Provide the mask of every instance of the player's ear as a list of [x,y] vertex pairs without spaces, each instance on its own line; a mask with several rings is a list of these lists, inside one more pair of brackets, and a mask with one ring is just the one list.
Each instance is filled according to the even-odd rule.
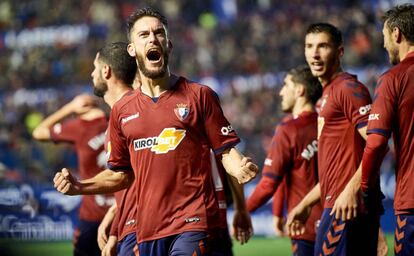
[[305,96],[305,88],[302,84],[298,84],[296,87],[296,96],[299,97]]
[[129,43],[127,47],[127,50],[130,56],[132,57],[136,57],[136,53],[134,45],[131,43]]
[[173,45],[171,41],[172,40],[168,40],[168,48],[170,53],[173,48]]
[[403,35],[402,35],[401,31],[398,27],[394,27],[391,35],[394,42],[395,41],[397,43],[401,43]]
[[104,65],[102,69],[102,74],[105,79],[109,79],[111,75],[111,67],[109,65],[105,64]]
[[344,54],[344,49],[343,45],[342,45],[338,47],[338,54],[340,58],[342,58]]

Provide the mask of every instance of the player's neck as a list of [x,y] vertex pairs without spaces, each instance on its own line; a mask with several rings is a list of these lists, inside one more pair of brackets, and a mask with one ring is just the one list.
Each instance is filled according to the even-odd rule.
[[131,90],[131,88],[126,85],[122,84],[118,84],[117,86],[114,86],[109,89],[108,87],[108,91],[105,93],[104,97],[104,100],[110,107],[112,110],[113,105],[124,96],[124,94]]
[[141,92],[152,98],[157,97],[158,97],[163,93],[173,87],[177,79],[177,77],[167,72],[168,74],[167,73],[164,77],[157,79],[152,79],[142,76],[141,77]]
[[400,47],[399,51],[399,55],[400,61],[403,61],[409,54],[414,52],[414,45],[407,44],[409,43],[407,42],[403,44]]
[[342,66],[338,66],[332,73],[329,73],[323,76],[318,78],[322,86],[323,87],[324,87],[333,81],[339,74],[343,72],[343,71],[341,67]]
[[296,102],[292,110],[292,115],[296,117],[300,115],[301,113],[306,112],[310,112],[314,111],[314,108],[312,104],[307,101],[307,100],[303,98],[299,98]]

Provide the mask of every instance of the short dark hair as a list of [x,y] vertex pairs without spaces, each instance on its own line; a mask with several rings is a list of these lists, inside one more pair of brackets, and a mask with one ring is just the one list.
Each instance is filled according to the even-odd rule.
[[391,32],[397,26],[401,31],[404,36],[409,42],[414,43],[414,5],[410,4],[404,4],[402,5],[398,5],[389,10],[382,16],[382,20],[386,25]]
[[331,24],[327,23],[314,23],[309,26],[306,31],[306,35],[313,33],[325,33],[329,35],[331,39],[335,46],[336,47],[340,47],[343,43],[343,39],[341,31],[338,28]]
[[139,9],[132,13],[127,20],[127,33],[129,41],[130,39],[130,34],[133,27],[136,21],[143,17],[147,16],[154,17],[160,20],[165,27],[166,28],[168,28],[168,22],[165,16],[163,15],[158,11],[157,10],[150,7],[146,7],[146,8]]
[[300,84],[304,86],[305,90],[305,95],[308,100],[314,105],[316,104],[317,100],[321,97],[322,93],[322,87],[317,77],[313,76],[311,71],[309,67],[306,65],[301,65],[288,71],[287,74],[292,76],[292,81],[296,84]]
[[106,45],[98,51],[99,57],[98,55],[98,60],[103,62],[110,66],[113,73],[117,78],[121,80],[126,84],[132,86],[137,72],[137,66],[136,61],[134,57],[130,56],[127,50],[128,44],[125,42],[113,42],[115,43],[110,43]]

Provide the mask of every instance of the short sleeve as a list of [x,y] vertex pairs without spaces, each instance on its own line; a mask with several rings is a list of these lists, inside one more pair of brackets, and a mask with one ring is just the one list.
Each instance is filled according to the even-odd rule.
[[206,86],[203,86],[201,90],[201,102],[203,110],[204,124],[204,128],[207,134],[207,137],[210,143],[210,145],[216,155],[220,154],[225,150],[234,146],[241,141],[240,140],[233,128],[225,117],[220,104],[218,96],[215,92]]
[[108,163],[108,168],[115,171],[118,170],[132,170],[130,160],[130,156],[127,141],[123,133],[121,128],[117,109],[114,108],[111,112],[110,118],[109,122],[108,135],[109,140],[107,145]]
[[358,128],[361,128],[367,125],[368,117],[370,112],[371,106],[372,101],[368,90],[365,86],[356,80],[346,80],[341,86],[339,92],[339,104],[342,109],[345,116],[352,124]]
[[284,122],[276,128],[271,144],[270,148],[264,163],[263,172],[263,176],[266,176],[275,180],[282,181],[286,171],[291,169],[293,162],[292,163],[293,155],[292,150],[290,145],[289,132],[291,133],[294,131],[288,131],[288,127]]
[[51,139],[55,142],[65,142],[74,143],[79,136],[79,131],[82,129],[79,129],[80,121],[78,118],[76,118],[61,123],[57,123],[50,128],[50,133]]
[[373,133],[384,135],[388,138],[390,137],[392,125],[396,116],[396,98],[397,98],[393,89],[393,78],[384,74],[378,81],[374,97],[374,100],[371,112],[369,116],[369,120],[367,132],[368,134]]

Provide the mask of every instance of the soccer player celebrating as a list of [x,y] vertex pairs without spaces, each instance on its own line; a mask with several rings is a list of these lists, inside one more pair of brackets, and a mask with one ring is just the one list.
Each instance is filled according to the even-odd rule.
[[[317,114],[314,109],[314,105],[322,93],[322,88],[317,78],[312,75],[309,67],[300,67],[295,69],[290,70],[285,77],[284,84],[280,92],[282,99],[281,105],[284,112],[291,113],[292,117],[279,124],[275,130],[270,149],[264,164],[262,178],[253,193],[247,201],[247,207],[249,211],[254,211],[272,197],[284,178],[286,178],[287,206],[288,212],[295,207],[308,192],[318,183],[317,172]],[[318,206],[313,208],[305,229],[305,233],[298,235],[292,234],[292,246],[294,255],[313,255],[314,247],[316,224],[320,217],[322,212],[322,207]]]
[[369,205],[365,205],[354,196],[349,198],[350,192],[358,191],[361,176],[361,172],[356,171],[360,164],[365,143],[366,133],[366,126],[371,105],[371,99],[367,88],[357,80],[355,76],[342,71],[340,61],[344,51],[341,32],[331,24],[319,23],[310,25],[307,31],[305,39],[305,56],[314,76],[318,77],[323,87],[318,124],[318,173],[320,183],[290,212],[287,222],[290,232],[296,234],[301,233],[299,229],[313,205],[321,199],[324,209],[318,229],[315,245],[315,255],[377,255],[377,247],[379,224],[379,217],[382,210],[378,179],[375,183],[375,189]]
[[[43,120],[34,130],[32,135],[34,139],[42,141],[66,142],[74,145],[78,158],[80,179],[86,179],[94,176],[102,170],[105,165],[104,138],[107,125],[107,119],[105,113],[100,109],[96,107],[95,100],[91,95],[79,95],[70,102]],[[113,202],[113,197],[108,195],[90,195],[82,197],[81,203],[79,211],[79,222],[74,234],[74,255],[101,255],[96,239],[98,227],[106,212]],[[75,113],[77,117],[70,119],[65,118]]]
[[112,171],[110,175],[103,175],[92,180],[78,181],[65,170],[55,176],[54,182],[58,190],[66,194],[93,193],[116,191],[130,185],[135,177],[137,212],[136,216],[139,253],[143,255],[205,255],[210,248],[207,242],[210,230],[218,227],[218,223],[212,218],[218,211],[211,174],[210,148],[220,157],[225,169],[241,183],[249,182],[256,174],[258,168],[250,159],[241,155],[234,147],[240,140],[224,116],[216,94],[207,87],[171,74],[167,65],[172,46],[167,33],[167,20],[158,12],[150,8],[139,10],[130,16],[128,23],[128,34],[130,41],[128,48],[130,55],[135,57],[138,64],[141,81],[141,87],[118,101],[112,109],[109,128],[111,148],[108,164]]
[[388,53],[391,64],[396,65],[379,77],[375,93],[373,105],[369,119],[367,131],[368,135],[367,144],[363,156],[361,189],[366,194],[370,194],[379,175],[379,168],[386,152],[389,137],[393,134],[397,162],[396,167],[396,188],[394,202],[394,206],[397,226],[395,231],[394,250],[396,255],[414,255],[414,245],[410,239],[414,234],[414,188],[408,180],[413,179],[414,167],[414,161],[413,157],[414,151],[414,116],[413,111],[414,105],[414,7],[411,3],[394,7],[385,13],[383,17],[384,24],[383,28],[384,46]]
[[[94,90],[94,94],[103,98],[106,103],[112,108],[117,101],[129,93],[131,93],[132,85],[134,81],[137,70],[137,66],[134,58],[129,55],[127,51],[127,43],[119,42],[108,44],[98,51],[94,63],[94,69],[91,75],[93,79]],[[124,190],[115,193],[116,202],[108,211],[98,229],[98,245],[102,251],[102,255],[116,255],[116,251],[120,255],[133,255],[136,244],[135,230],[136,226],[135,220],[136,210],[134,185]],[[107,130],[105,149],[110,151],[109,139]],[[105,169],[100,175],[110,171]]]

